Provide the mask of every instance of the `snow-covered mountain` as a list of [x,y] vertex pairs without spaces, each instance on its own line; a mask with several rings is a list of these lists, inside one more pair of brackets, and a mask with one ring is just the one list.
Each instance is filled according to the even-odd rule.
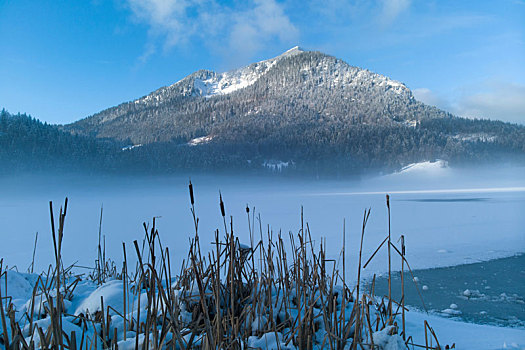
[[[190,76],[189,82],[193,84],[193,88],[184,90],[183,95],[210,97],[227,94],[252,85],[257,82],[260,78],[283,59],[302,54],[307,52],[297,46],[274,58],[255,63],[248,66],[222,73],[204,70],[200,71],[194,76]],[[352,67],[342,61],[338,61],[334,63],[327,60],[317,67],[306,66],[301,68],[302,73],[307,75],[311,72],[312,68],[319,68],[316,72],[317,78],[323,78],[323,82],[330,83],[332,88],[348,88],[357,86],[366,81],[374,85],[386,87],[399,94],[410,94],[409,90],[403,83],[392,80],[387,77],[354,67]],[[152,100],[161,101],[163,92],[172,89],[176,89],[178,84],[183,84],[187,83],[186,78],[169,87],[159,90],[154,93],[134,102],[140,103]]]
[[422,117],[445,117],[446,113],[419,103],[414,99],[410,90],[402,83],[364,69],[352,66],[341,60],[318,52],[305,51],[297,46],[276,57],[252,64],[248,66],[222,73],[205,70],[198,71],[169,86],[161,88],[144,97],[106,110],[65,127],[72,132],[119,139],[129,139],[134,143],[147,143],[177,139],[189,140],[215,133],[226,123],[249,123],[250,116],[257,115],[270,119],[278,116],[292,123],[317,121],[374,124],[385,124],[398,123],[415,126]]

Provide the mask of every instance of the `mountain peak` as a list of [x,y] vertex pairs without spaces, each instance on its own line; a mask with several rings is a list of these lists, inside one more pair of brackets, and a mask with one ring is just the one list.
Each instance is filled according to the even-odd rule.
[[279,57],[289,56],[299,54],[305,52],[301,47],[297,46],[295,46],[281,54]]

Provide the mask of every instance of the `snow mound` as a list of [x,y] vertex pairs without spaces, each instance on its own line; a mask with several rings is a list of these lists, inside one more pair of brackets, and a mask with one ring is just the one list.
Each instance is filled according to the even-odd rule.
[[7,297],[12,298],[12,301],[15,306],[18,309],[22,308],[28,299],[32,297],[33,290],[39,275],[33,274],[21,273],[13,271],[6,271],[0,278],[0,285],[2,289],[2,297]]
[[395,326],[389,326],[380,331],[373,333],[373,338],[374,344],[378,349],[383,350],[403,350],[407,348],[401,336],[397,335],[397,330]]
[[428,161],[417,163],[415,163],[405,166],[398,172],[394,174],[437,174],[435,175],[443,174],[448,168],[448,162],[444,160],[437,160],[433,162],[432,161]]
[[269,332],[264,334],[259,338],[255,336],[250,336],[248,339],[248,344],[249,348],[254,349],[266,349],[270,350],[276,349],[274,350],[283,349],[290,349],[286,345],[281,333]]
[[114,280],[115,281],[110,281],[101,286],[91,293],[84,299],[82,301],[74,313],[76,315],[83,313],[88,313],[93,314],[97,311],[101,311],[101,297],[103,298],[106,305],[111,305],[116,310],[121,313],[123,312],[123,285],[122,281]]
[[[4,287],[3,296],[8,296],[14,299],[27,299],[32,297],[33,286],[27,278],[28,274],[24,274],[13,271],[6,271],[4,275],[0,278],[0,282],[3,288],[6,284],[8,286],[7,291]],[[7,277],[7,283],[5,280]]]

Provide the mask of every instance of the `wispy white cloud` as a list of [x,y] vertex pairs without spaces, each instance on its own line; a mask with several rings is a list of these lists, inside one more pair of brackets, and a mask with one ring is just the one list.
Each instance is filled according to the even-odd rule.
[[[309,0],[306,7],[310,13],[315,14],[316,18],[321,21],[329,20],[323,24],[327,26],[335,25],[340,26],[356,19],[366,11],[370,4],[362,0]],[[297,3],[304,3],[302,0]]]
[[408,10],[411,4],[411,0],[381,0],[380,2],[381,8],[379,16],[379,20],[382,26],[388,26],[394,22],[397,18],[400,15],[404,12]]
[[233,5],[225,5],[215,0],[127,0],[128,6],[132,13],[134,20],[147,25],[149,29],[150,40],[140,60],[145,60],[157,50],[158,46],[162,46],[166,50],[176,46],[183,46],[195,39],[212,48],[218,49],[224,53],[233,50],[230,54],[234,56],[244,56],[248,58],[272,43],[292,43],[298,36],[299,32],[286,14],[283,5],[275,0],[252,0],[241,3],[234,2]]
[[[386,27],[393,23],[401,14],[409,10],[412,0],[320,0],[309,0],[307,3],[309,8],[315,15],[330,19],[333,22],[337,22],[337,24],[353,22],[351,23],[359,22],[372,23],[375,25],[379,24]],[[327,26],[334,23],[326,23]]]
[[148,25],[151,37],[160,38],[164,39],[164,45],[168,48],[178,44],[186,42],[189,38],[197,33],[198,27],[203,25],[202,19],[214,5],[213,0],[126,0],[135,20],[144,23]]
[[493,80],[488,80],[475,87],[461,88],[459,93],[453,98],[447,99],[442,95],[426,88],[413,89],[415,98],[427,104],[432,105],[463,117],[472,118],[485,118],[525,124],[525,85],[509,82],[505,82]]
[[236,52],[244,53],[247,56],[251,56],[260,50],[271,41],[275,39],[283,43],[292,43],[298,37],[299,33],[298,29],[291,23],[290,19],[286,16],[282,7],[274,0],[254,0],[254,7],[246,11],[234,14],[234,24],[231,30],[229,43],[230,49]]
[[475,92],[471,94],[466,94],[460,97],[455,105],[455,108],[458,114],[467,117],[480,117],[493,119],[497,119],[525,124],[525,85],[513,83],[494,81],[490,81],[484,84],[482,91]]

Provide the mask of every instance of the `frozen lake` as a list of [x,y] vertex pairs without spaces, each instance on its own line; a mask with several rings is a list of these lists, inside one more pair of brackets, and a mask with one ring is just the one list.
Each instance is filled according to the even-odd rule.
[[[346,220],[346,244],[347,278],[352,279],[356,275],[360,233],[364,208],[372,209],[365,235],[363,256],[366,260],[388,233],[385,193],[391,194],[392,240],[396,243],[402,233],[405,237],[408,261],[414,269],[456,265],[510,256],[525,251],[525,168],[507,168],[476,170],[455,170],[425,163],[398,174],[355,181],[297,180],[280,178],[194,176],[193,181],[202,248],[207,250],[217,228],[224,235],[224,227],[218,203],[219,189],[222,193],[228,215],[234,217],[234,230],[244,243],[249,243],[246,204],[261,217],[261,226],[265,237],[268,227],[276,233],[281,229],[284,237],[299,232],[301,205],[314,241],[325,237],[330,257],[338,259],[342,246],[343,220]],[[143,222],[150,223],[155,215],[161,239],[170,249],[175,270],[187,253],[188,241],[194,234],[187,186],[189,177],[113,178],[78,177],[74,178],[50,178],[21,177],[2,179],[0,186],[0,255],[8,265],[25,272],[31,261],[35,233],[39,232],[35,264],[39,272],[53,262],[48,202],[52,199],[56,212],[66,196],[70,197],[63,246],[64,263],[91,266],[96,258],[100,209],[104,207],[102,231],[106,239],[106,255],[120,264],[122,253],[122,242],[126,242],[130,252],[133,240],[143,238]],[[364,272],[365,276],[386,271],[386,251],[382,251]],[[258,219],[256,225],[256,238],[260,236]],[[393,268],[399,268],[399,262],[395,259]]]
[[[441,268],[436,268],[412,271],[417,281],[418,291],[410,273],[405,270],[404,277],[404,291],[406,305],[414,306],[423,312],[425,306],[429,312],[445,317],[469,322],[519,328],[525,329],[525,254],[477,263]],[[388,295],[388,278],[386,273],[375,279],[375,295],[380,296]],[[400,273],[394,273],[392,280],[392,294],[395,300],[401,300],[401,282]],[[367,288],[371,287],[370,280]],[[424,304],[420,301],[422,296]]]

